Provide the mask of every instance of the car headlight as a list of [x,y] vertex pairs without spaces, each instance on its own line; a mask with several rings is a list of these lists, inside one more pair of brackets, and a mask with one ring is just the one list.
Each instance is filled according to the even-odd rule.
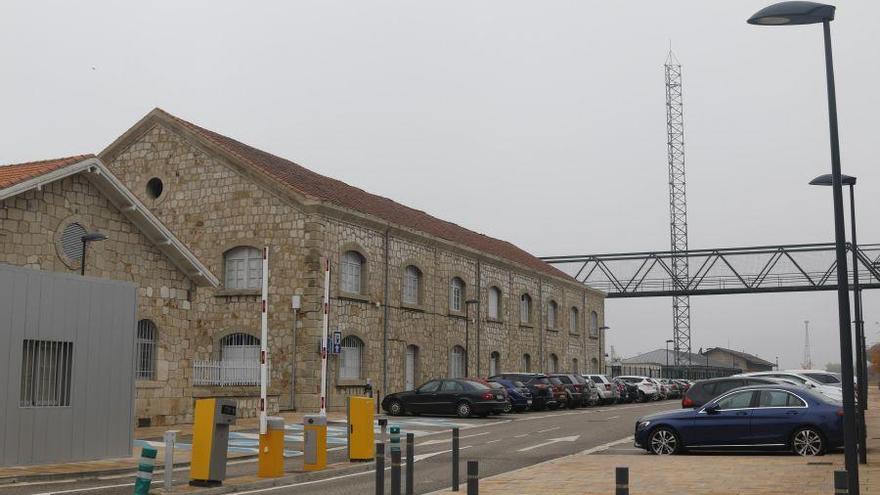
[[643,421],[639,421],[637,424],[637,431],[640,431],[644,429],[651,424],[651,421],[647,420]]

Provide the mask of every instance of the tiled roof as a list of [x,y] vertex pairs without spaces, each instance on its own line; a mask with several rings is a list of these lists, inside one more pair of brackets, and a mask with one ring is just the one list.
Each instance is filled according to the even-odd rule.
[[713,351],[717,351],[723,353],[727,353],[732,354],[741,358],[749,362],[766,366],[774,366],[775,363],[770,362],[751,354],[740,351],[719,347],[714,347],[706,350],[706,353]]
[[95,157],[91,154],[81,155],[55,159],[23,163],[6,165],[0,165],[0,190],[59,169],[72,164],[80,162],[86,159]]
[[[675,350],[658,349],[621,360],[625,364],[647,364],[666,365],[667,362],[672,367],[675,362]],[[686,365],[690,364],[698,366],[707,366],[721,368],[730,368],[730,363],[726,361],[711,357],[708,358],[708,365],[707,362],[707,357],[704,355],[680,351],[680,355],[682,364]]]
[[490,254],[547,274],[574,281],[570,276],[514,245],[467,229],[453,223],[436,218],[422,211],[411,208],[384,197],[372,194],[335,179],[321,175],[288,160],[252,147],[174,116],[157,108],[155,112],[173,120],[237,158],[245,164],[255,168],[305,196],[334,204],[377,217],[386,221],[419,231]]

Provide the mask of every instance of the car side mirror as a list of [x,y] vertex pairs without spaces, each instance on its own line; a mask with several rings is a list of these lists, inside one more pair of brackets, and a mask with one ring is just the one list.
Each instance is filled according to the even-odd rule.
[[708,405],[703,409],[705,410],[707,414],[716,414],[720,411],[720,407],[717,403],[713,403]]

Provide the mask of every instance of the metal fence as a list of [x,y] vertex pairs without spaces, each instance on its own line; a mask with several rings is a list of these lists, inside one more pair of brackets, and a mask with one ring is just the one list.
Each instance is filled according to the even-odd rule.
[[693,365],[685,366],[644,365],[610,364],[605,366],[605,374],[610,377],[624,376],[628,375],[637,376],[645,376],[654,378],[701,379],[730,376],[735,374],[742,373],[742,369],[734,368],[703,366]]
[[[229,360],[215,361],[210,360],[206,361],[193,361],[193,386],[249,386],[260,385],[260,361]],[[271,361],[268,368],[271,372]]]

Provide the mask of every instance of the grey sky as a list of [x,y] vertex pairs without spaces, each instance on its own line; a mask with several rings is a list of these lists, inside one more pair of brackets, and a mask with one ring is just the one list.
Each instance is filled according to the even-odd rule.
[[[0,10],[0,137],[0,163],[99,151],[155,106],[318,171],[491,235],[510,240],[538,255],[667,249],[669,243],[663,64],[670,38],[683,65],[691,248],[833,240],[830,189],[808,187],[805,182],[830,168],[820,29],[814,26],[771,29],[748,26],[744,20],[767,1],[520,2],[336,1],[282,2],[4,2]],[[833,22],[844,172],[857,176],[861,241],[880,241],[878,214],[877,120],[880,113],[878,2],[847,2]],[[804,319],[811,320],[814,362],[837,361],[835,295],[826,293],[693,298],[694,348],[729,344],[790,367],[800,365]],[[661,347],[672,331],[669,299],[608,301],[609,342],[623,355]],[[866,308],[869,336],[878,339],[877,295],[867,292]]]

